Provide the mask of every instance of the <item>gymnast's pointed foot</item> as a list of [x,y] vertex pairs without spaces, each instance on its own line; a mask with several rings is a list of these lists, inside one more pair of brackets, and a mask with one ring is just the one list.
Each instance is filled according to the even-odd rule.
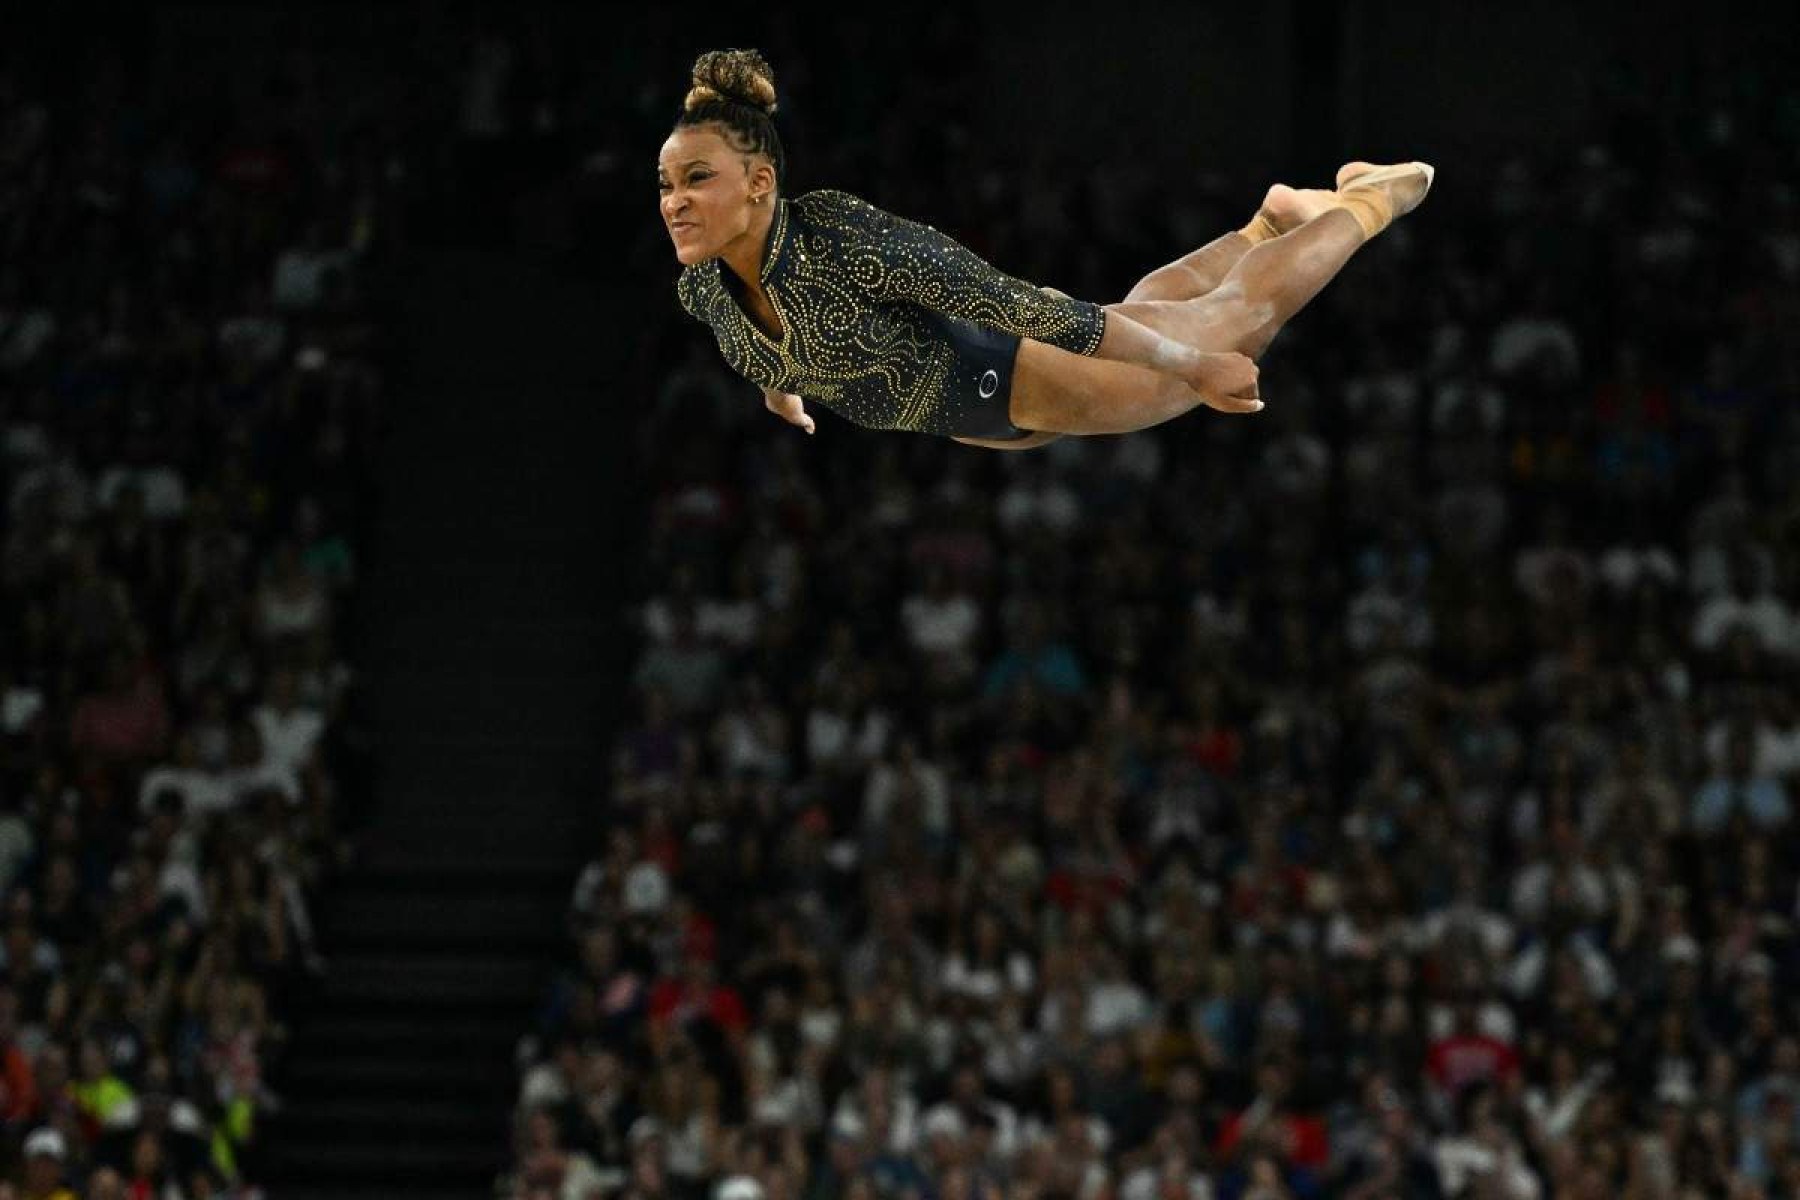
[[1256,214],[1249,223],[1239,231],[1253,243],[1261,243],[1289,232],[1340,203],[1336,192],[1313,189],[1297,189],[1278,183],[1270,188]]
[[1418,161],[1384,166],[1358,161],[1345,164],[1338,172],[1338,203],[1350,211],[1362,227],[1366,237],[1374,237],[1396,218],[1412,211],[1424,200],[1432,184],[1435,170],[1430,164]]

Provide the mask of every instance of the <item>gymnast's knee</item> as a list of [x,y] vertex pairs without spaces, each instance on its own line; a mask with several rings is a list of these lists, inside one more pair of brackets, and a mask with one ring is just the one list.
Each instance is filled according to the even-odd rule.
[[1181,300],[1192,298],[1182,290],[1180,280],[1174,276],[1170,268],[1161,268],[1139,280],[1123,299],[1122,303]]

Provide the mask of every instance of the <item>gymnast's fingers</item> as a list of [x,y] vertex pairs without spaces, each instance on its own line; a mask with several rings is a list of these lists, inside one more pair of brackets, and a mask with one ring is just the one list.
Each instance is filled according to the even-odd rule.
[[1244,414],[1258,412],[1264,407],[1264,403],[1260,397],[1258,384],[1252,383],[1247,391],[1225,396],[1207,396],[1205,402],[1207,406],[1224,413]]

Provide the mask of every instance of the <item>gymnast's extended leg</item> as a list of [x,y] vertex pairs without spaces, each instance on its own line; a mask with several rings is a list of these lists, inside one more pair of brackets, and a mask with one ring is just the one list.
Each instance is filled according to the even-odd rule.
[[1241,229],[1233,231],[1141,278],[1124,299],[1128,301],[1157,300],[1177,301],[1195,299],[1215,289],[1244,255],[1257,245],[1291,231],[1336,205],[1336,194],[1330,191],[1294,188],[1277,183],[1269,189],[1255,217]]
[[1106,308],[1181,343],[1205,352],[1232,350],[1257,359],[1282,326],[1331,280],[1366,241],[1422,201],[1432,181],[1431,169],[1409,163],[1378,170],[1357,162],[1339,172],[1344,185],[1326,211],[1288,233],[1265,240],[1244,253],[1216,288],[1190,301],[1129,301]]
[[[1195,299],[1215,289],[1241,257],[1258,244],[1294,230],[1340,202],[1340,192],[1321,189],[1297,189],[1278,183],[1270,187],[1254,218],[1244,226],[1146,275],[1127,293],[1126,301]],[[1375,164],[1355,160],[1338,169],[1336,187],[1341,190],[1360,177],[1380,169]]]
[[1218,288],[1198,299],[1183,301],[1138,301],[1106,306],[1107,328],[1099,350],[1090,358],[1032,339],[1021,340],[1015,361],[1008,416],[1014,426],[1034,433],[1088,435],[1123,433],[1145,429],[1184,414],[1206,401],[1203,395],[1182,378],[1124,358],[1110,343],[1128,337],[1140,339],[1160,334],[1181,351],[1250,353],[1239,349],[1269,335],[1332,277],[1365,238],[1360,226],[1348,213],[1326,213],[1292,234],[1268,241],[1242,256]]
[[[1367,240],[1422,200],[1432,180],[1429,168],[1407,164],[1369,174],[1341,193],[1339,203],[1288,234],[1268,239],[1242,255],[1215,289],[1196,299],[1181,301],[1140,300],[1105,306],[1108,314],[1123,317],[1116,332],[1123,337],[1135,326],[1146,327],[1183,346],[1208,354],[1234,351],[1255,358],[1263,352],[1280,328],[1331,280]],[[1146,428],[1187,412],[1202,401],[1200,394],[1177,377],[1109,356],[1108,343],[1116,334],[1110,319],[1107,336],[1095,358],[1085,358],[1033,340],[1022,342],[1016,362],[1010,416],[1020,429],[1071,434],[1124,433]]]

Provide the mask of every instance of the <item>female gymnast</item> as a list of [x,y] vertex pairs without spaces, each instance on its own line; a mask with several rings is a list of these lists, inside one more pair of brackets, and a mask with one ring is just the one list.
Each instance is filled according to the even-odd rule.
[[676,288],[685,310],[710,326],[729,366],[763,389],[767,408],[811,434],[804,396],[863,426],[939,434],[976,447],[1026,450],[1065,435],[1119,434],[1154,426],[1203,404],[1226,413],[1260,410],[1255,362],[1281,328],[1340,270],[1363,243],[1424,200],[1434,170],[1427,164],[1346,164],[1333,191],[1272,187],[1249,224],[1144,277],[1121,303],[1099,306],[1009,277],[948,236],[831,189],[784,197],[785,158],[771,118],[777,106],[772,71],[754,49],[701,54],[674,130],[661,149],[658,165],[661,211],[683,269]]

